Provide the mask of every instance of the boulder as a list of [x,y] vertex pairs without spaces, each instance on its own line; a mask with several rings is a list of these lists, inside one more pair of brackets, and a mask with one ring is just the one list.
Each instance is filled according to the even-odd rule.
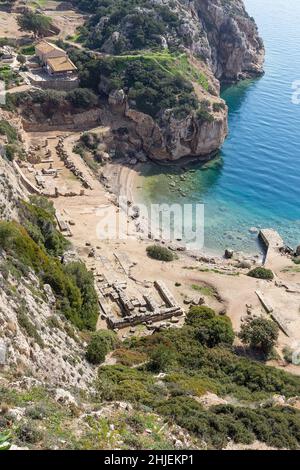
[[237,265],[238,268],[245,269],[251,269],[252,265],[250,261],[245,260],[241,260],[243,261],[240,261]]
[[51,286],[48,284],[44,284],[44,290],[46,294],[48,302],[52,305],[55,305],[56,303],[56,299],[52,290]]
[[228,247],[225,251],[225,254],[224,255],[226,259],[232,259],[234,254],[234,251],[232,249],[228,249]]
[[126,96],[124,90],[120,89],[121,90],[115,90],[111,92],[110,92],[108,100],[109,104],[113,106],[119,106],[123,105],[126,99]]
[[55,392],[55,399],[58,403],[65,404],[67,405],[72,404],[77,406],[77,402],[72,394],[68,391],[61,388],[57,388]]

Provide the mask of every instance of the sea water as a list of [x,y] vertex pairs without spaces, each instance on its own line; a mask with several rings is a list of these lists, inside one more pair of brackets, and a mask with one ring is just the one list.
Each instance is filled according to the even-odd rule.
[[[229,247],[251,253],[258,252],[257,234],[250,231],[251,227],[276,229],[288,244],[294,247],[300,243],[300,98],[298,105],[297,87],[300,83],[300,0],[245,0],[248,13],[255,18],[266,49],[265,75],[258,79],[241,82],[222,91],[222,96],[229,106],[229,135],[217,157],[204,165],[199,163],[190,165],[184,170],[175,167],[147,166],[139,178],[136,193],[139,201],[143,201],[148,205],[155,203],[204,204],[205,218],[205,232],[204,246],[207,250],[222,251],[225,247]],[[181,192],[176,191],[180,186]]]

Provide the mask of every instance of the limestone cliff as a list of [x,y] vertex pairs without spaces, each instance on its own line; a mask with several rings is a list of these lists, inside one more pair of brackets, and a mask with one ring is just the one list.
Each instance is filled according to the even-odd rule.
[[[203,30],[205,38],[202,48],[198,41],[193,47],[196,47],[195,53],[200,52],[206,57],[216,77],[221,80],[230,81],[259,75],[263,73],[264,51],[263,43],[258,34],[257,27],[253,18],[250,17],[246,11],[242,0],[231,0],[227,1],[217,0],[196,0],[193,2],[186,2],[192,5],[191,8],[196,13],[203,26]],[[196,49],[200,46],[200,51]]]

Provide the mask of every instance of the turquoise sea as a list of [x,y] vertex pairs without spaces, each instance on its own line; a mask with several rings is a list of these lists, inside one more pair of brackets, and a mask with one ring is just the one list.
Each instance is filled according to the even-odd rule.
[[[300,104],[292,104],[292,83],[298,80],[300,85],[300,0],[244,0],[249,14],[255,18],[266,47],[265,75],[258,79],[241,83],[223,90],[222,95],[229,107],[229,135],[217,158],[204,165],[197,163],[192,165],[185,171],[174,168],[154,165],[144,171],[138,181],[137,198],[145,203],[204,203],[205,211],[205,249],[215,251],[223,251],[226,246],[251,253],[258,252],[257,235],[249,233],[249,228],[253,227],[276,228],[289,246],[296,246],[300,241]],[[170,183],[170,173],[181,190],[181,193],[175,192]]]

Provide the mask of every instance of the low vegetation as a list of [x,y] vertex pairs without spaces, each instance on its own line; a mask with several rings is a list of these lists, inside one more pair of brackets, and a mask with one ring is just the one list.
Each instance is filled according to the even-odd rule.
[[[80,399],[77,406],[68,406],[55,401],[52,390],[45,387],[32,387],[28,390],[21,390],[0,386],[0,450],[8,450],[12,444],[31,449],[91,450],[108,449],[152,449],[159,450],[174,449],[174,438],[171,427],[164,426],[164,421],[162,417],[146,410],[134,410],[115,407],[107,411],[92,398],[85,396],[84,405]],[[17,408],[25,413],[21,419],[16,419],[12,409]],[[144,429],[148,429],[152,432],[144,433]],[[99,414],[94,412],[99,410]]]
[[107,330],[99,330],[92,334],[86,353],[86,357],[89,362],[96,365],[100,364],[105,361],[105,357],[109,351],[115,349],[118,343],[118,339],[115,333],[111,331]]
[[85,110],[94,108],[98,103],[98,98],[92,90],[84,88],[78,88],[68,92],[55,90],[41,90],[27,91],[8,95],[5,106],[6,109],[13,111],[19,107],[22,108],[25,116],[32,115],[32,107],[37,104],[39,104],[44,115],[51,118],[55,113],[59,112],[63,113],[72,112],[75,110]]
[[[142,51],[125,55],[110,56],[94,59],[84,52],[60,43],[67,51],[70,57],[78,68],[82,88],[91,88],[95,93],[99,93],[99,84],[101,80],[101,94],[106,97],[110,92],[121,88],[125,90],[131,107],[152,116],[155,120],[159,120],[163,111],[167,109],[172,111],[173,115],[178,119],[184,119],[189,113],[194,113],[195,117],[202,121],[212,121],[211,105],[207,106],[207,100],[199,101],[194,91],[193,83],[200,85],[204,90],[212,92],[207,77],[192,64],[185,53],[171,52],[167,50],[161,51]],[[161,93],[162,87],[164,91],[163,97]]]
[[259,318],[255,318],[242,324],[241,329],[239,336],[243,343],[253,348],[261,349],[263,353],[267,355],[270,354],[277,341],[279,333],[279,328],[273,320],[261,317]]
[[19,202],[19,210],[21,221],[30,236],[41,248],[45,248],[48,254],[56,256],[61,256],[66,249],[70,247],[70,242],[64,238],[62,234],[56,229],[55,210],[52,202],[47,200],[45,197],[37,196],[31,196],[31,204],[24,201]]
[[205,285],[192,284],[192,286],[191,286],[193,290],[199,292],[204,295],[207,296],[212,297],[216,295],[217,295],[217,293],[215,289],[213,287]]
[[8,89],[17,86],[21,84],[23,80],[19,73],[15,71],[8,65],[1,65],[0,68],[0,80],[4,82],[5,84],[6,89]]
[[[230,320],[225,316],[218,316],[212,309],[203,306],[191,308],[187,316],[185,325],[180,329],[175,328],[159,332],[143,338],[131,338],[123,343],[122,354],[113,354],[119,363],[114,366],[102,366],[98,372],[97,388],[100,400],[112,401],[117,400],[129,401],[137,408],[146,408],[160,414],[171,424],[177,424],[202,441],[209,448],[222,448],[226,446],[229,438],[235,443],[249,444],[257,440],[274,447],[298,449],[300,445],[300,412],[289,407],[273,407],[270,398],[277,393],[290,397],[298,395],[300,390],[300,378],[236,354],[232,346],[234,336]],[[194,399],[200,397],[209,391],[227,400],[230,396],[236,405],[228,404],[213,406],[207,410]],[[140,366],[132,368],[121,363],[124,350],[143,356],[135,356],[135,363],[140,360]],[[164,372],[164,376],[157,378],[158,372]],[[265,406],[260,405],[264,400]]]
[[11,445],[9,441],[11,436],[10,433],[6,433],[0,432],[0,450],[9,450],[11,446]]
[[255,278],[268,280],[272,280],[274,279],[274,275],[272,271],[263,267],[256,267],[248,273],[248,276]]
[[80,329],[95,330],[98,314],[98,301],[94,286],[93,276],[81,262],[74,262],[64,266],[58,257],[68,245],[67,241],[56,230],[50,203],[43,199],[34,199],[33,204],[23,202],[20,211],[25,227],[16,222],[0,221],[0,248],[7,253],[7,264],[14,275],[25,276],[30,268],[36,274],[42,284],[50,284],[56,298],[56,309],[61,312]]
[[100,135],[94,133],[88,132],[84,132],[80,137],[78,143],[74,146],[73,151],[78,154],[93,171],[97,172],[103,162],[103,153],[106,148]]
[[7,142],[4,146],[4,151],[5,149],[4,155],[7,160],[12,161],[16,157],[23,158],[24,152],[17,129],[13,126],[6,120],[2,119],[0,122],[0,135],[5,137]]
[[159,245],[151,245],[146,248],[147,255],[151,258],[154,259],[161,261],[169,262],[174,260],[175,258],[173,252],[167,248]]

